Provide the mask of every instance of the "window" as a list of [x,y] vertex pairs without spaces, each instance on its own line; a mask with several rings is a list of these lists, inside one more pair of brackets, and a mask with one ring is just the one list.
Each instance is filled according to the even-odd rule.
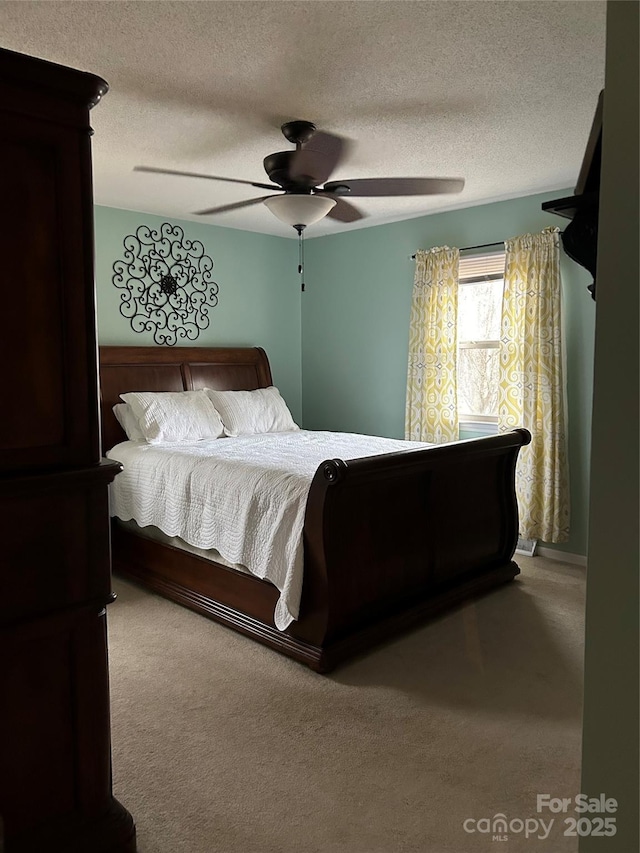
[[499,346],[504,278],[505,256],[504,252],[460,258],[459,271],[458,320],[458,407],[460,425],[486,425],[484,430],[495,431],[489,426],[498,424]]

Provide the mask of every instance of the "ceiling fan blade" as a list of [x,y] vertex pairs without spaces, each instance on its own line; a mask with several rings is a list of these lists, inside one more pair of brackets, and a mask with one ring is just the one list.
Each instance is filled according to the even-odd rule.
[[384,196],[396,196],[425,195],[455,193],[462,191],[465,181],[461,178],[398,178],[347,179],[326,183],[323,188],[323,192],[334,195],[367,197]]
[[262,202],[266,199],[274,196],[272,195],[265,196],[228,204],[194,212],[194,215],[205,215],[221,213],[246,207]]
[[242,184],[268,189],[281,190],[281,187],[276,185],[249,181],[199,173],[186,172],[155,167],[139,166],[135,166],[133,170],[135,171],[160,174],[191,177],[215,180]]
[[308,142],[299,150],[293,154],[289,171],[289,176],[293,179],[308,178],[311,186],[315,186],[324,183],[347,154],[349,143],[345,138],[332,134],[316,131]]
[[352,222],[360,220],[368,216],[342,197],[335,198],[336,204],[334,208],[327,214],[328,218],[332,218],[341,222]]

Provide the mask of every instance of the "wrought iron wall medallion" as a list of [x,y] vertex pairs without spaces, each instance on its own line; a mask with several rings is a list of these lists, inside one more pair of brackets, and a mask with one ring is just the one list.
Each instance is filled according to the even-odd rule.
[[114,262],[112,282],[121,292],[120,314],[129,320],[134,332],[152,331],[154,344],[174,346],[179,339],[193,341],[210,325],[209,310],[218,303],[218,285],[213,279],[214,260],[207,255],[201,242],[188,240],[180,226],[163,223],[157,231],[141,224],[134,234],[124,238],[123,258]]

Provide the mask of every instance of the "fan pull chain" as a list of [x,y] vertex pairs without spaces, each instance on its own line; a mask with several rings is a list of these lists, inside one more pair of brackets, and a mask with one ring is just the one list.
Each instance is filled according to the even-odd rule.
[[299,261],[298,268],[298,272],[301,277],[301,291],[305,292],[304,273],[304,240],[303,233],[305,226],[294,226],[298,233]]

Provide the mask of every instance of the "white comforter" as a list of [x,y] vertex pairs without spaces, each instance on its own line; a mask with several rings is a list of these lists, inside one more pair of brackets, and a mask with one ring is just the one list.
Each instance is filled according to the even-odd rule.
[[283,630],[298,617],[302,585],[302,536],[306,503],[312,479],[320,463],[330,458],[353,459],[377,454],[424,448],[427,444],[347,433],[300,431],[200,441],[192,444],[160,446],[128,441],[115,446],[106,456],[123,464],[124,468],[111,485],[111,513],[124,521],[135,520],[139,526],[154,525],[170,536],[178,536],[197,548],[215,549],[228,561],[246,568],[249,572],[274,584],[281,594],[273,617],[277,628]]

